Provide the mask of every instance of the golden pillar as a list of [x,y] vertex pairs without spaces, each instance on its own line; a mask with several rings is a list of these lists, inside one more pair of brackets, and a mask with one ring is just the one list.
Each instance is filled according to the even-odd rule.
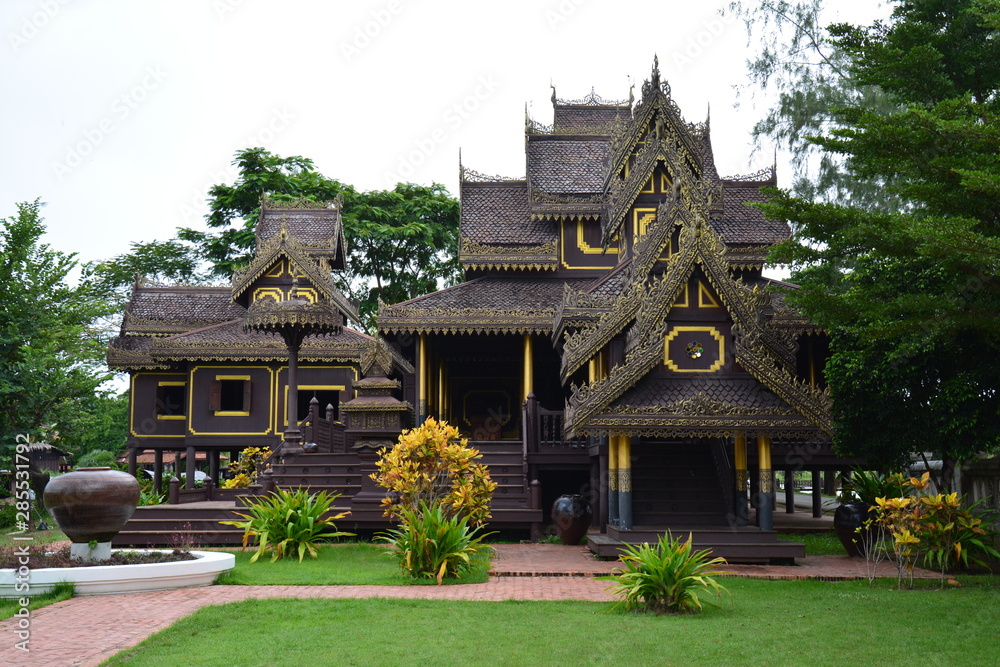
[[525,334],[523,344],[523,391],[522,400],[525,400],[529,394],[533,391],[533,342],[530,334]]
[[747,451],[746,434],[738,431],[734,437],[734,467],[735,479],[734,512],[736,525],[746,525],[748,521],[747,490],[749,479],[747,465]]
[[758,456],[759,488],[757,508],[758,516],[758,527],[763,530],[773,530],[773,501],[774,479],[771,458],[771,441],[769,437],[759,435],[757,439],[758,449]]
[[618,477],[618,493],[619,527],[624,530],[629,530],[633,529],[632,504],[631,465],[631,436],[619,436],[617,449],[619,462]]

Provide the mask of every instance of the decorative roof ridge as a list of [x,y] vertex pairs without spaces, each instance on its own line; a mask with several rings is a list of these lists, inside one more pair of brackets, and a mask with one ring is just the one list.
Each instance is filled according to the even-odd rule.
[[615,133],[614,123],[609,123],[588,133],[581,128],[575,127],[570,130],[558,130],[549,125],[543,125],[531,119],[531,125],[526,134],[528,141],[591,141],[608,142]]
[[195,292],[199,291],[206,292],[219,292],[231,290],[231,285],[222,283],[218,284],[213,283],[209,284],[187,283],[171,283],[153,280],[143,275],[137,275],[133,288],[133,295],[136,291],[151,292],[167,292],[172,291]]
[[488,188],[492,187],[496,188],[527,189],[527,182],[526,178],[516,179],[511,178],[507,179],[500,177],[495,177],[499,180],[471,181],[463,181],[464,186],[479,188]]
[[460,164],[460,179],[462,183],[487,183],[496,185],[504,183],[512,183],[527,182],[527,176],[513,177],[509,177],[497,175],[492,175],[477,171]]
[[261,202],[261,208],[268,210],[302,210],[325,211],[340,211],[342,207],[342,198],[339,193],[333,200],[310,200],[304,197],[287,200],[279,200],[273,199],[266,195],[263,196]]
[[757,183],[776,185],[776,167],[772,165],[761,169],[755,172],[748,174],[719,177],[723,185],[748,187]]
[[559,106],[566,107],[570,106],[587,107],[631,108],[634,102],[634,84],[630,87],[628,100],[607,100],[597,95],[594,87],[592,87],[590,93],[583,98],[574,100],[568,100],[557,97],[555,85],[550,84],[552,91],[551,100],[554,107]]

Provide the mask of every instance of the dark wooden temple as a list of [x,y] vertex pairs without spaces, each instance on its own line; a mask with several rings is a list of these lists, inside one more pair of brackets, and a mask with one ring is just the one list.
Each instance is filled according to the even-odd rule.
[[[344,265],[338,208],[263,208],[254,263],[225,288],[151,286],[137,281],[110,363],[133,374],[130,451],[209,451],[210,488],[175,492],[202,501],[234,496],[218,491],[218,453],[261,444],[278,450],[264,485],[336,489],[357,530],[385,526],[370,479],[377,448],[393,441],[399,429],[432,416],[454,423],[482,454],[499,484],[493,505],[494,527],[538,530],[556,496],[582,492],[595,508],[589,547],[601,555],[614,555],[622,544],[652,539],[666,530],[695,533],[696,543],[732,560],[789,560],[805,554],[800,545],[776,540],[772,527],[775,470],[841,470],[850,465],[830,452],[830,402],[823,379],[828,337],[783,304],[780,290],[794,287],[761,276],[767,248],[789,236],[788,227],[767,220],[750,204],[764,200],[759,188],[776,183],[773,169],[749,177],[721,178],[715,170],[709,123],[685,123],[655,65],[638,101],[610,102],[595,96],[567,103],[553,96],[554,120],[550,127],[526,118],[526,177],[489,177],[461,168],[461,251],[465,282],[403,303],[380,307],[378,340],[338,325],[302,339],[298,382],[302,440],[286,437],[289,347],[280,336],[246,326],[252,311],[298,300],[350,320],[354,309],[333,287],[329,272]],[[166,528],[171,508],[141,508],[119,542],[150,540],[159,520]],[[319,451],[299,446],[312,440]]]

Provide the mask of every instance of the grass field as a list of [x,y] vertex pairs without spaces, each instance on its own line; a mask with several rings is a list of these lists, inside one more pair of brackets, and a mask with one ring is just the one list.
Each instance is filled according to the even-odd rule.
[[996,626],[1000,620],[1000,579],[985,576],[959,589],[901,591],[869,588],[866,582],[800,582],[724,579],[733,596],[698,616],[644,616],[611,611],[611,604],[576,602],[469,602],[401,600],[254,600],[206,608],[111,659],[110,665],[230,665],[325,664],[348,665],[741,665],[892,665],[997,664]]
[[[271,564],[269,557],[263,556],[255,563],[248,562],[255,551],[236,551],[236,565],[233,571],[223,576],[218,583],[237,585],[370,585],[437,584],[433,579],[414,580],[402,573],[395,559],[390,557],[385,546],[372,543],[344,543],[321,546],[319,550],[319,557],[314,560],[307,557],[300,563],[295,559],[283,559]],[[480,583],[488,580],[488,563],[484,563],[474,571],[468,573],[460,579],[446,580],[446,583]]]

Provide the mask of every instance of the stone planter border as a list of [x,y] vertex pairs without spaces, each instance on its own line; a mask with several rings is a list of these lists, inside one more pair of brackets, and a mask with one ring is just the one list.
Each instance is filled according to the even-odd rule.
[[[17,575],[14,569],[0,569],[0,598],[13,598],[30,597],[48,592],[59,582],[75,583],[75,596],[103,595],[166,590],[179,588],[207,586],[212,585],[220,574],[232,569],[235,564],[235,555],[230,553],[203,551],[191,551],[197,558],[192,560],[163,563],[101,566],[70,568],[46,568],[30,570],[29,591],[16,591]],[[144,550],[150,552],[171,552],[166,550]]]

